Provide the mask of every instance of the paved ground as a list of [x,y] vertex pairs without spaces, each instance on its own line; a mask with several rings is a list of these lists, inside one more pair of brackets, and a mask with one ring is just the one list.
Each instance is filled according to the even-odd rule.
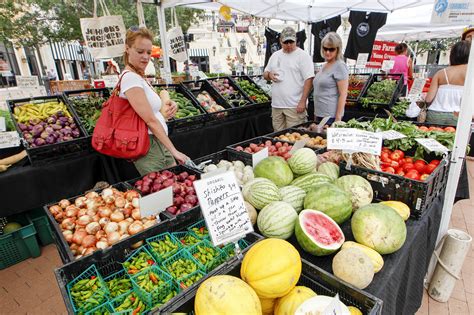
[[[54,276],[53,270],[62,264],[54,244],[42,248],[42,255],[37,258],[27,260],[4,270],[0,270],[0,314],[65,314],[66,310]],[[430,298],[425,291],[424,295],[423,304],[416,315],[447,315],[445,314],[456,315],[474,314],[474,246],[472,246],[462,270],[462,279],[457,281],[453,294],[447,303],[440,303]],[[471,199],[458,202],[454,208],[451,223],[451,227],[463,230],[474,236],[474,162],[470,160],[468,164]]]

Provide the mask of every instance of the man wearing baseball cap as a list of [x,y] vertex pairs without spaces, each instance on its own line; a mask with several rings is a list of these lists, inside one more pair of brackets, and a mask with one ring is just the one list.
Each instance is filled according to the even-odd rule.
[[280,34],[280,41],[282,48],[271,55],[264,72],[264,79],[273,81],[272,88],[272,123],[275,131],[283,130],[302,123],[307,120],[306,107],[307,100],[312,87],[312,82],[314,75],[314,66],[310,55],[296,45],[296,33],[294,29],[290,27],[286,27]]
[[471,42],[473,37],[474,37],[474,27],[473,25],[469,25],[469,26],[465,28],[462,34],[462,40],[466,40]]

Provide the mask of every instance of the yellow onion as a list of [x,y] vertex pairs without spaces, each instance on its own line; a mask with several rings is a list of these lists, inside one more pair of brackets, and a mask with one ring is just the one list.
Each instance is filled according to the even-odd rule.
[[124,208],[126,203],[126,202],[125,198],[121,197],[116,197],[115,200],[115,206],[119,208]]
[[65,239],[69,244],[72,243],[73,236],[73,232],[70,230],[65,230],[63,231],[62,232],[62,233]]
[[92,222],[92,217],[88,215],[83,215],[78,218],[76,222],[77,225],[85,227],[85,226],[91,222]]
[[121,235],[129,233],[128,232],[128,228],[131,224],[132,223],[126,220],[123,220],[118,223],[119,227],[119,232]]
[[120,241],[120,234],[117,232],[113,232],[109,234],[108,234],[107,238],[108,244],[112,245]]
[[141,215],[140,210],[139,208],[136,208],[132,210],[132,218],[135,220],[139,220],[141,219]]
[[107,249],[105,248],[109,247],[109,245],[107,241],[103,241],[101,240],[96,243],[96,247],[99,249]]
[[100,217],[110,217],[110,216],[112,212],[112,211],[109,207],[105,206],[102,206],[98,207],[98,213]]
[[111,221],[116,222],[120,222],[125,219],[124,215],[121,211],[117,210],[116,209],[110,216]]
[[75,205],[80,208],[82,208],[86,207],[86,203],[87,199],[86,197],[78,197],[75,201]]
[[61,223],[61,228],[64,230],[73,230],[75,227],[75,219],[73,218],[65,218]]
[[139,198],[140,196],[138,192],[134,190],[130,190],[126,192],[125,193],[125,198],[127,201],[131,201],[135,198]]
[[143,226],[141,222],[139,221],[135,221],[135,222],[131,224],[128,228],[128,232],[130,235],[134,235],[142,231],[143,231]]
[[97,240],[94,235],[88,235],[84,237],[82,242],[81,245],[85,248],[94,247],[97,241]]
[[88,193],[85,196],[85,198],[90,199],[94,199],[100,196],[99,195],[97,192],[93,191]]
[[100,224],[97,222],[90,222],[85,228],[87,233],[91,235],[95,235],[101,228]]
[[106,237],[106,235],[105,231],[101,229],[102,230],[97,231],[97,233],[95,235],[96,239],[100,240],[101,239]]
[[66,217],[70,218],[75,217],[77,217],[78,213],[80,209],[74,205],[70,205],[66,207],[64,212],[65,212]]
[[131,248],[136,249],[143,245],[143,241],[138,241],[140,242],[137,242],[131,245]]
[[61,199],[63,200],[59,201],[58,205],[62,208],[64,209],[70,205],[70,204],[69,200],[65,199]]
[[115,222],[109,222],[104,226],[104,230],[106,233],[108,235],[112,233],[117,232],[119,227],[117,223]]
[[108,223],[111,222],[110,218],[106,217],[102,217],[104,218],[100,218],[99,221],[100,226],[103,227]]
[[113,190],[110,188],[105,188],[102,192],[102,194],[101,192],[102,198],[103,198],[111,196],[113,196]]
[[83,241],[84,238],[88,235],[86,231],[84,230],[78,230],[74,232],[72,241],[78,245],[81,245]]
[[54,205],[49,208],[50,213],[55,217],[59,214],[63,212],[63,209],[58,205]]
[[90,247],[89,249],[88,247],[84,253],[84,256],[90,255],[91,254],[98,249],[95,247]]

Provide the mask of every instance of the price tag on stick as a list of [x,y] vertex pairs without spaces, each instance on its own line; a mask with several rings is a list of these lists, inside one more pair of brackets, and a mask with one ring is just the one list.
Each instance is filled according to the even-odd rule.
[[296,151],[304,147],[309,140],[309,138],[307,138],[300,140],[296,141],[292,147],[292,148],[289,153],[292,154]]
[[139,201],[140,209],[140,213],[142,217],[147,217],[153,215],[157,215],[164,210],[169,207],[173,205],[173,191],[171,186],[156,192],[140,198]]
[[213,244],[216,246],[233,242],[243,237],[254,230],[248,213],[244,204],[244,200],[235,176],[234,172],[226,172],[226,173],[211,177],[195,181],[194,185],[205,221]]
[[262,150],[253,154],[252,155],[252,163],[254,169],[258,163],[264,159],[268,157],[268,147],[264,147]]
[[387,72],[391,70],[392,68],[393,70],[394,64],[394,60],[384,60],[382,64],[381,70]]
[[449,149],[434,139],[430,138],[419,138],[415,139],[418,143],[427,149],[428,151],[433,152],[439,152],[446,153],[450,151]]
[[327,128],[327,148],[330,150],[334,149],[339,150],[357,152],[362,152],[376,155],[380,155],[383,140],[381,135],[377,133],[360,130],[352,128]]
[[6,131],[6,122],[4,117],[0,117],[0,132],[2,132]]
[[5,148],[16,147],[20,145],[20,138],[17,132],[15,131],[11,131],[9,132],[0,132],[0,148]]
[[356,66],[356,68],[365,68],[368,60],[369,54],[367,53],[359,53],[357,57]]
[[384,140],[393,140],[405,138],[407,137],[403,134],[397,131],[393,130],[388,130],[386,131],[380,132],[381,135]]

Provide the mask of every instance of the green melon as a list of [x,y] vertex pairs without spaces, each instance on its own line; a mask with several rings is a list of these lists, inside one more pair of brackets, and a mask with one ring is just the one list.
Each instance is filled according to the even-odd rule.
[[18,230],[22,228],[21,224],[20,224],[16,222],[8,222],[3,229],[3,233],[6,234],[8,234]]
[[297,213],[291,205],[285,202],[277,201],[269,204],[261,210],[257,218],[257,224],[260,231],[265,237],[272,238],[287,239],[292,236],[295,227],[295,223],[298,217]]
[[305,195],[306,197],[306,192],[302,189],[298,187],[289,185],[284,187],[280,188],[280,192],[282,199],[282,201],[289,203],[296,211],[298,214],[302,209],[303,211],[303,206]]
[[352,209],[352,203],[349,194],[344,191],[335,185],[333,184],[328,183],[319,185],[309,192],[307,194],[304,201],[304,209],[313,209],[321,211],[326,214],[339,224],[341,224],[351,217]]
[[339,167],[337,164],[328,161],[320,165],[319,166],[317,172],[318,170],[318,173],[324,174],[328,176],[333,180],[336,180],[339,176]]
[[244,185],[243,189],[243,193],[244,199],[257,209],[263,209],[265,206],[274,201],[281,201],[281,196],[278,187],[274,183],[268,179],[264,178],[255,178]]
[[342,246],[345,240],[344,234],[338,224],[328,216],[320,211],[308,209],[301,211],[295,226],[295,234],[298,242],[305,251],[313,255],[320,256],[328,255],[336,251]]
[[367,205],[371,203],[373,199],[373,190],[371,184],[364,178],[360,176],[356,175],[345,175],[335,180],[335,184],[342,189],[347,192],[351,195],[351,199],[353,210],[355,211],[361,207]]
[[260,177],[269,179],[279,187],[285,186],[291,183],[293,179],[293,174],[287,162],[283,158],[276,156],[271,156],[264,159],[258,163],[254,169],[254,174],[256,178]]
[[293,172],[298,175],[301,175],[309,173],[315,170],[317,162],[317,156],[315,152],[311,149],[307,148],[303,148],[296,150],[288,160],[288,164]]
[[317,173],[311,173],[304,175],[297,178],[291,182],[291,185],[294,186],[298,187],[302,189],[307,193],[313,189],[319,184],[328,183],[332,182],[331,178],[326,175]]

